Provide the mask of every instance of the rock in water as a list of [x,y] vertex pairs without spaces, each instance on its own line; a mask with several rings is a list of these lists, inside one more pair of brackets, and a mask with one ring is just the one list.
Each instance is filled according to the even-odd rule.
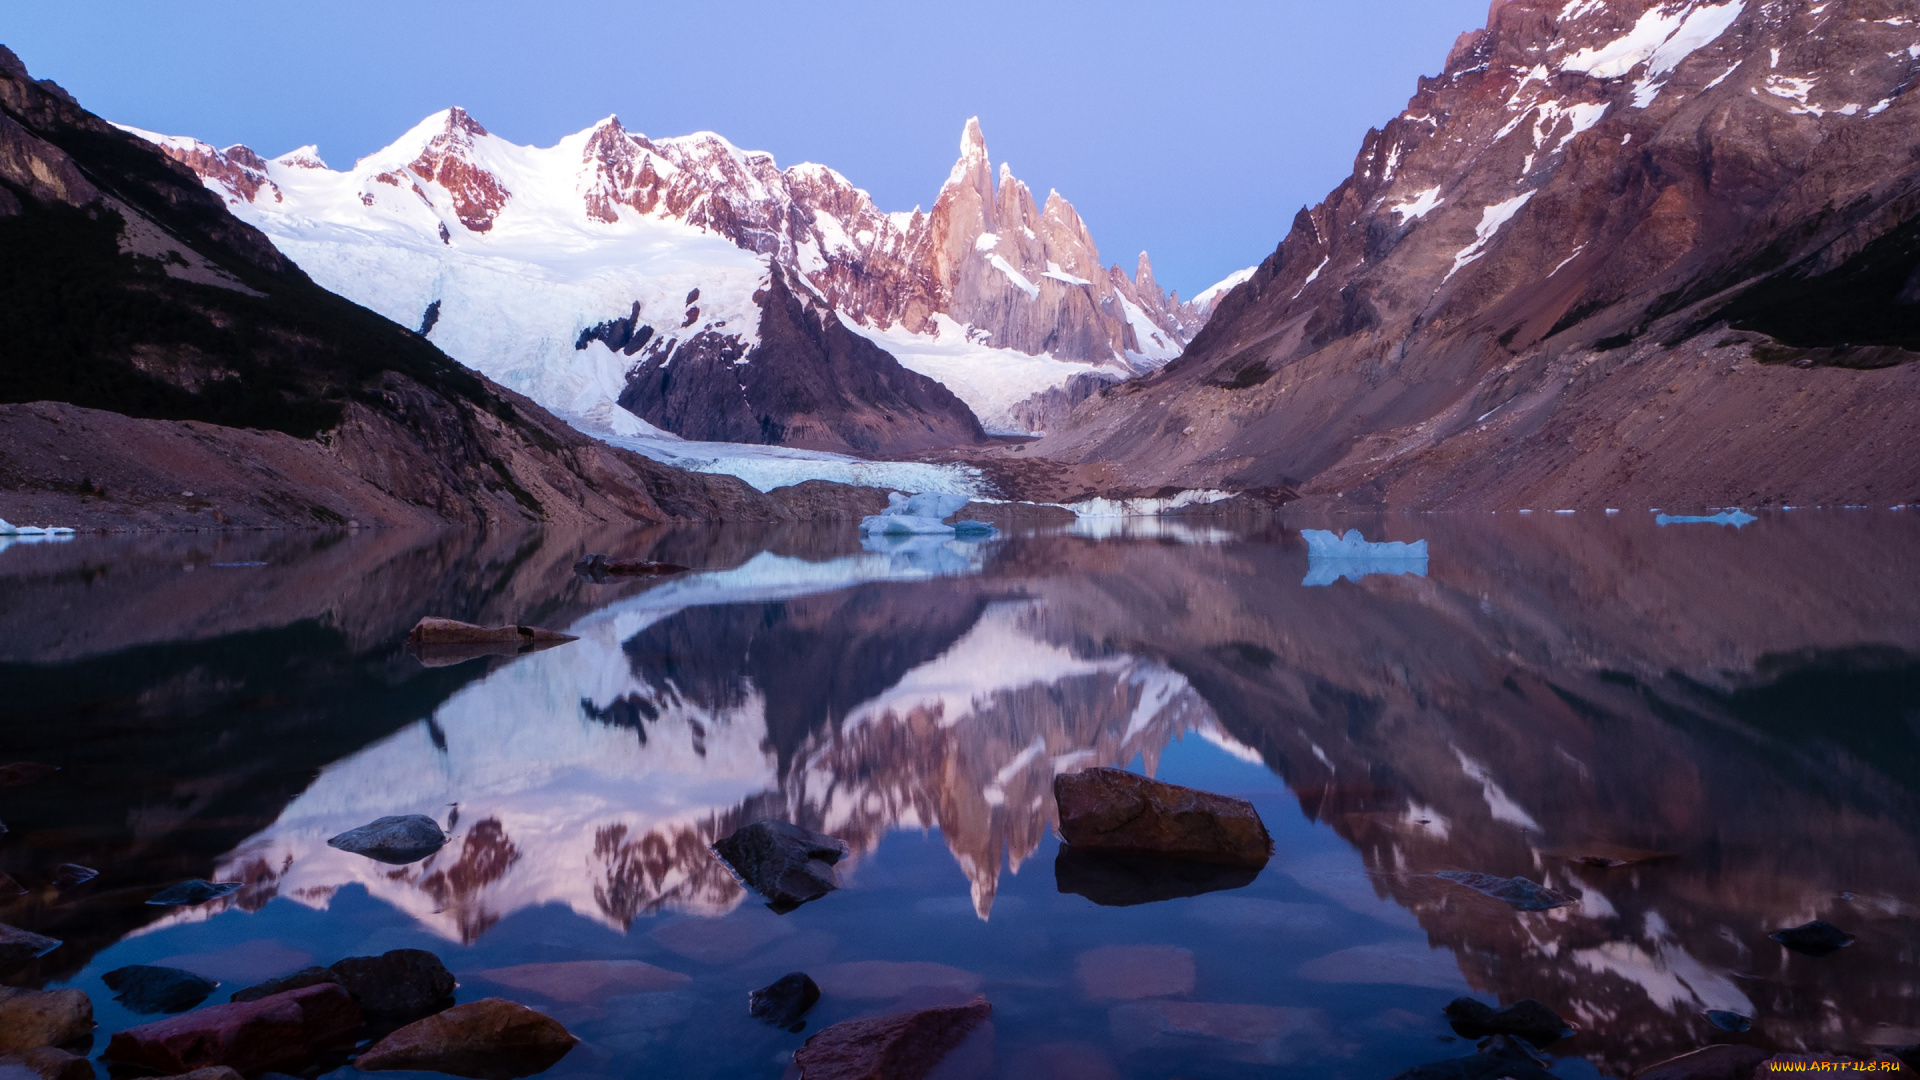
[[1721,1044],[1706,1047],[1659,1062],[1635,1074],[1634,1080],[1749,1080],[1757,1066],[1769,1056],[1767,1051],[1755,1047],[1732,1044]]
[[1544,1047],[1573,1034],[1573,1028],[1551,1009],[1535,999],[1525,999],[1498,1010],[1474,998],[1460,997],[1449,1003],[1443,1010],[1456,1032],[1465,1037],[1477,1039],[1493,1035],[1508,1035],[1525,1039],[1536,1047]]
[[436,617],[421,618],[409,633],[407,642],[417,645],[463,645],[508,644],[518,645],[557,644],[578,640],[573,636],[545,629],[516,625],[487,627]]
[[244,884],[237,882],[212,883],[199,879],[195,879],[172,886],[149,899],[146,903],[153,906],[191,906],[205,903],[228,896],[241,889]]
[[434,953],[414,949],[392,950],[378,957],[353,957],[333,964],[330,971],[353,996],[364,1014],[373,1018],[414,1020],[444,1010],[452,1005],[457,980]]
[[0,968],[14,967],[45,955],[62,945],[62,941],[0,923]]
[[1081,850],[1149,853],[1172,858],[1255,868],[1263,867],[1271,856],[1272,840],[1253,806],[1246,801],[1161,782],[1118,769],[1098,768],[1055,777],[1053,789],[1059,810],[1060,834],[1070,846]]
[[[3,900],[25,895],[28,891],[9,875],[0,872],[0,900]],[[0,826],[0,833],[4,833],[4,828]]]
[[231,1002],[248,1002],[298,989],[324,984],[343,985],[339,976],[329,969],[315,966],[303,969],[297,972],[237,991],[230,996]]
[[49,881],[55,887],[62,890],[73,888],[91,881],[99,876],[99,871],[77,864],[67,863],[55,867],[49,874]]
[[1435,876],[1472,889],[1499,900],[1518,910],[1532,912],[1543,911],[1576,903],[1577,898],[1553,890],[1522,877],[1503,878],[1496,875],[1464,871],[1444,871]]
[[576,562],[574,569],[577,576],[596,583],[621,578],[667,576],[691,572],[690,568],[674,564],[634,559],[615,559],[599,553],[591,553]]
[[789,823],[764,819],[747,826],[711,845],[746,885],[766,897],[772,910],[783,914],[839,888],[834,866],[849,852],[844,842]]
[[807,974],[797,972],[786,975],[763,989],[752,991],[749,998],[750,1015],[770,1025],[798,1032],[804,1025],[803,1016],[820,1000],[820,989]]
[[94,1026],[93,1011],[90,999],[84,992],[76,989],[41,991],[0,987],[0,1053],[12,1053],[50,1046],[58,1046],[90,1039]]
[[1504,1036],[1494,1036],[1479,1044],[1479,1052],[1473,1055],[1420,1065],[1395,1076],[1391,1080],[1553,1080],[1554,1076],[1537,1053],[1523,1041],[1510,1039]]
[[991,1005],[982,998],[969,1004],[837,1023],[816,1033],[793,1055],[802,1080],[921,1080],[991,1015]]
[[1744,1033],[1751,1030],[1752,1024],[1751,1018],[1739,1013],[1725,1010],[1708,1010],[1705,1015],[1709,1022],[1719,1029],[1734,1033]]
[[392,865],[405,865],[423,860],[443,847],[449,839],[434,820],[423,815],[385,816],[371,823],[338,835],[326,841],[329,846]]
[[120,968],[105,974],[102,981],[115,993],[115,999],[132,1011],[143,1015],[184,1012],[202,1003],[220,985],[217,981],[177,968],[138,965]]
[[23,1080],[93,1080],[95,1074],[92,1062],[86,1058],[51,1047],[42,1047],[0,1057],[0,1079],[13,1080],[16,1076]]
[[459,1005],[399,1029],[362,1054],[353,1064],[362,1071],[410,1070],[440,1072],[480,1080],[512,1080],[545,1071],[564,1057],[579,1041],[557,1021],[528,1007],[496,998]]
[[177,1075],[205,1068],[224,1066],[249,1074],[277,1065],[298,1063],[352,1035],[363,1023],[360,1010],[343,987],[323,984],[243,1003],[218,1005],[114,1034],[103,1057],[114,1063],[140,1067],[165,1075]]
[[1852,944],[1855,936],[1823,920],[1815,920],[1800,926],[1781,930],[1769,935],[1772,939],[1789,949],[1814,956],[1826,956]]
[[0,766],[0,788],[18,786],[33,783],[51,776],[60,771],[60,767],[30,762],[18,762]]

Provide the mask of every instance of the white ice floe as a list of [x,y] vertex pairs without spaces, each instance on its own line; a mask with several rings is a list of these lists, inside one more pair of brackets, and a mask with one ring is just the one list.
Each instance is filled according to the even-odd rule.
[[890,536],[985,536],[995,532],[991,525],[976,521],[964,521],[948,525],[945,519],[957,513],[970,501],[968,496],[931,492],[908,497],[898,493],[889,494],[889,508],[880,514],[863,518],[859,526],[862,534]]
[[1734,509],[1707,516],[1670,515],[1662,513],[1656,514],[1656,524],[1661,526],[1693,523],[1727,525],[1738,529],[1759,519],[1743,511]]
[[48,526],[44,527],[28,526],[16,526],[0,518],[0,536],[19,537],[66,535],[74,534],[75,530],[70,527]]
[[1367,542],[1358,529],[1349,529],[1343,536],[1327,530],[1305,529],[1301,535],[1309,547],[1309,572],[1302,584],[1310,587],[1331,585],[1342,578],[1357,581],[1370,574],[1426,576],[1429,549],[1425,540],[1413,542]]

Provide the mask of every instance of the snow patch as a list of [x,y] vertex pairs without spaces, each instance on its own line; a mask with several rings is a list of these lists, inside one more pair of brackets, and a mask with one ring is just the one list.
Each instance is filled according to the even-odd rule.
[[1258,270],[1258,266],[1250,266],[1229,275],[1198,293],[1191,302],[1203,310],[1211,307],[1233,289],[1249,280]]
[[1400,218],[1400,224],[1404,224],[1408,221],[1422,218],[1435,209],[1445,201],[1441,196],[1441,188],[1436,186],[1420,192],[1401,202],[1390,205],[1388,209]]
[[1023,274],[1003,257],[997,254],[989,255],[989,263],[1003,274],[1018,289],[1027,295],[1029,300],[1037,300],[1040,292],[1039,286]]
[[989,434],[1032,434],[1013,417],[1013,407],[1036,394],[1063,385],[1078,374],[1098,374],[1110,379],[1132,373],[1110,366],[1058,359],[1049,354],[1028,354],[1016,350],[991,348],[975,340],[966,328],[944,314],[934,316],[932,334],[914,334],[897,325],[881,330],[848,321],[846,326],[892,354],[904,367],[942,383],[971,408]]
[[1444,279],[1442,285],[1465,266],[1483,257],[1491,241],[1533,196],[1536,192],[1529,191],[1503,202],[1484,208],[1481,222],[1476,227],[1476,240],[1455,255],[1454,264]]
[[1646,63],[1649,81],[1671,71],[1695,51],[1720,37],[1744,10],[1746,0],[1731,0],[1724,4],[1700,6],[1689,4],[1677,8],[1661,4],[1647,10],[1629,32],[1604,45],[1584,50],[1564,59],[1558,67],[1562,71],[1582,72],[1603,79],[1620,78]]

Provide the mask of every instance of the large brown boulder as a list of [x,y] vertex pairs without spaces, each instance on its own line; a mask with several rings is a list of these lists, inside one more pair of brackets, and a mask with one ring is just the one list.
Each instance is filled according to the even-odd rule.
[[1272,841],[1254,806],[1243,800],[1161,782],[1118,769],[1098,768],[1055,777],[1054,792],[1059,811],[1059,832],[1073,848],[1094,851],[1149,853],[1180,859],[1249,867],[1263,867],[1271,856]]
[[58,1046],[84,1040],[90,1037],[94,1027],[93,1011],[90,999],[85,992],[75,989],[40,991],[0,987],[0,1053],[13,1053],[41,1047]]
[[842,1022],[819,1031],[793,1055],[802,1080],[921,1080],[991,1015],[991,1005],[983,998],[969,1004]]
[[496,997],[454,1007],[396,1030],[360,1056],[354,1063],[362,1071],[406,1070],[439,1072],[481,1080],[511,1080],[545,1071],[566,1055],[579,1042],[560,1022],[530,1008]]
[[250,1074],[274,1066],[298,1063],[356,1031],[362,1025],[361,1011],[345,988],[332,983],[304,988],[248,1002],[220,1005],[114,1034],[103,1057],[113,1063],[143,1067],[164,1075],[177,1075],[222,1066]]

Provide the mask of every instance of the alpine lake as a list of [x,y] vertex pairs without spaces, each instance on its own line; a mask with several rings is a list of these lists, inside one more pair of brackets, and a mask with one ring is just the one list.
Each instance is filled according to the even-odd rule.
[[[1760,511],[1752,522],[1674,521],[1647,512],[1108,520],[1027,535],[863,541],[852,523],[769,529],[172,534],[7,544],[0,566],[0,763],[39,763],[0,791],[1,923],[58,939],[60,947],[0,974],[7,986],[84,989],[95,1006],[95,1062],[112,1034],[165,1016],[102,978],[134,964],[180,969],[219,983],[201,1008],[290,971],[403,948],[432,951],[458,979],[458,1001],[505,997],[555,1017],[581,1041],[544,1075],[557,1079],[795,1077],[794,1050],[838,1021],[987,999],[993,1012],[933,1075],[1054,1080],[1281,1077],[1375,1080],[1476,1051],[1441,1011],[1454,999],[1543,1002],[1575,1029],[1544,1052],[1560,1077],[1622,1076],[1709,1043],[1868,1054],[1920,1044],[1920,510]],[[1081,863],[1058,839],[1053,777],[1103,765],[1251,801],[1273,837],[1273,858],[1258,873],[1123,873]],[[838,890],[781,914],[739,881],[710,845],[767,818],[844,840]],[[560,629],[578,640],[516,656],[418,657],[405,638],[424,616]],[[392,865],[328,846],[327,839],[386,815],[430,816],[451,839],[424,860]],[[1425,560],[1313,559],[1302,528],[1360,529],[1368,540],[1428,541]],[[822,991],[798,1032],[749,1016],[748,992],[803,971]],[[677,577],[595,580],[574,566],[590,552],[691,566]],[[1785,948],[1769,935],[1819,918],[1855,938],[1824,956]],[[1487,895],[1473,875],[1526,879],[1556,900],[1537,911]],[[193,878],[240,888],[201,904],[152,905],[155,894]],[[357,1074],[338,1056],[308,1063],[305,1076]]]

